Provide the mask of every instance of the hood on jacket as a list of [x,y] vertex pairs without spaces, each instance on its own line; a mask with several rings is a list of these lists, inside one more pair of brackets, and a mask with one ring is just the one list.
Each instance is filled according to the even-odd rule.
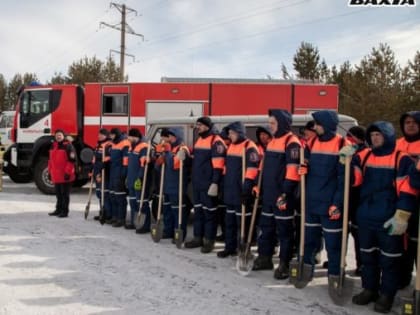
[[376,155],[380,156],[387,155],[393,152],[395,148],[396,142],[396,135],[395,130],[392,124],[388,122],[384,121],[378,121],[373,123],[367,128],[366,133],[366,139],[370,147],[372,144],[370,133],[374,131],[379,131],[384,137],[384,143],[382,147],[376,148],[372,148],[372,152]]
[[171,145],[173,147],[180,145],[183,142],[184,138],[183,134],[184,134],[183,128],[179,127],[170,127],[172,128],[168,128],[168,134],[173,135],[175,138],[176,136],[176,140],[173,144],[172,142]]
[[238,121],[236,121],[230,124],[225,127],[228,134],[229,130],[231,130],[235,131],[238,135],[238,139],[237,143],[238,143],[246,139],[246,131],[245,127],[242,122]]
[[335,111],[327,110],[323,110],[312,113],[312,116],[315,121],[316,124],[321,125],[324,129],[324,134],[320,136],[318,136],[320,140],[328,140],[335,136],[336,132],[337,132],[337,128],[339,121],[337,113]]
[[110,135],[113,134],[115,135],[114,139],[111,141],[114,143],[118,143],[123,139],[123,135],[120,129],[118,128],[112,128],[110,131]]
[[271,109],[267,112],[269,116],[273,116],[277,121],[278,125],[277,130],[274,134],[273,136],[277,138],[282,136],[287,133],[291,130],[292,120],[292,116],[288,111],[279,109]]
[[256,133],[256,140],[257,144],[262,145],[263,145],[260,140],[260,135],[261,133],[265,133],[269,135],[272,139],[272,135],[270,131],[268,126],[257,126]]
[[407,141],[410,142],[416,141],[420,139],[420,131],[417,135],[411,136],[406,135],[404,131],[404,122],[407,117],[412,117],[416,122],[420,129],[420,111],[411,111],[403,114],[400,118],[400,127],[403,134]]

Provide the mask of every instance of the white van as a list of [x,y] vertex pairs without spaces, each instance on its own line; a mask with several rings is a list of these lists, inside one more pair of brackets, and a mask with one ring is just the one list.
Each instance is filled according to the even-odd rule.
[[[186,117],[179,117],[157,118],[148,120],[147,138],[151,140],[154,145],[160,142],[160,133],[163,128],[174,127],[180,127],[184,129],[184,141],[186,145],[192,147],[197,137],[195,126],[196,121],[200,116],[190,116]],[[235,121],[240,121],[246,126],[247,137],[255,141],[256,139],[256,130],[258,126],[268,126],[268,115],[252,115],[250,116],[210,116],[212,121],[220,132],[223,127]],[[303,133],[303,129],[307,122],[313,120],[312,115],[308,114],[293,114],[292,130],[296,135],[300,135]],[[339,123],[338,132],[343,135],[347,134],[347,130],[354,126],[358,125],[356,118],[339,114]]]
[[15,111],[4,111],[0,113],[0,130],[1,144],[6,147],[10,145],[11,143],[11,130],[12,130]]

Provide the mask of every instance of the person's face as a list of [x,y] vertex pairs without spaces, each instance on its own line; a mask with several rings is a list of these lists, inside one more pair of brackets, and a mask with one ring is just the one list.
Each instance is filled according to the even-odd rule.
[[383,146],[384,142],[384,136],[378,131],[374,131],[370,133],[370,136],[373,149],[374,148],[378,148],[382,146]]
[[104,134],[100,133],[98,135],[98,139],[99,141],[103,141],[107,138],[106,137]]
[[268,121],[269,128],[270,130],[273,135],[277,132],[278,128],[278,123],[274,116],[269,116]]
[[271,140],[271,136],[264,132],[262,132],[259,135],[259,139],[260,141],[263,145],[267,145],[270,141]]
[[177,139],[175,136],[171,135],[170,134],[168,138],[170,143],[175,143]]
[[196,126],[198,133],[202,133],[208,131],[209,129],[209,127],[204,124],[200,123],[202,122],[197,122],[195,126]]
[[233,130],[230,129],[228,133],[228,136],[232,143],[236,143],[237,142],[239,138],[239,134]]
[[55,140],[58,142],[60,142],[64,140],[64,134],[60,132],[57,132],[55,135]]
[[116,135],[112,133],[110,135],[110,139],[113,140],[116,138]]
[[404,132],[405,134],[409,136],[414,136],[419,134],[419,126],[413,117],[408,116],[404,121],[404,126],[403,124]]
[[315,122],[314,128],[316,132],[316,133],[318,136],[322,136],[325,132],[324,127],[321,125]]

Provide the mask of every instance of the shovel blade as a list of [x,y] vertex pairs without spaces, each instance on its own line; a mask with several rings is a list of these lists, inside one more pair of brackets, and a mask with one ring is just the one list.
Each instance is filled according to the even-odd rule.
[[183,240],[183,230],[181,229],[175,229],[174,234],[175,243],[177,248],[180,249],[182,248]]
[[159,221],[154,224],[151,224],[151,236],[153,241],[156,242],[160,242],[161,238],[162,240],[163,232],[163,228],[160,223]]
[[88,202],[85,208],[84,217],[86,221],[87,219],[89,214],[90,206],[90,202]]
[[402,305],[402,310],[401,314],[404,315],[418,315],[420,312],[420,291],[416,290],[413,297],[401,297]]
[[330,275],[328,279],[328,291],[331,298],[334,303],[335,304],[341,306],[345,305],[350,299],[352,295],[353,289],[352,282],[348,281],[346,281],[344,274],[340,277],[341,276],[332,276]]
[[143,227],[145,220],[145,216],[140,210],[137,216],[136,215],[135,224],[136,228],[138,229],[142,227]]
[[240,252],[237,259],[236,264],[236,269],[240,275],[244,276],[248,276],[252,270],[254,262],[255,257],[249,250],[247,255],[245,252]]
[[312,265],[304,264],[303,261],[297,260],[293,260],[290,262],[289,269],[289,282],[295,286],[296,288],[301,289],[307,286],[307,285],[312,279],[313,273],[313,269]]

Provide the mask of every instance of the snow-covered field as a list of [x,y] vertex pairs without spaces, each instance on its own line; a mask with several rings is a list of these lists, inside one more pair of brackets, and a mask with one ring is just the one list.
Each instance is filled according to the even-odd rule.
[[[302,290],[296,289],[285,281],[274,280],[272,271],[254,272],[246,278],[236,272],[234,258],[218,259],[215,252],[204,256],[198,250],[177,249],[168,239],[155,244],[148,235],[138,235],[131,231],[100,224],[93,220],[93,215],[97,214],[98,203],[94,199],[88,221],[84,220],[83,213],[87,200],[87,187],[72,191],[70,217],[62,219],[46,215],[54,208],[55,197],[41,194],[33,184],[15,184],[4,176],[4,188],[0,195],[0,314],[199,314],[325,314],[329,315],[374,314],[372,305],[365,307],[355,306],[349,301],[345,307],[336,306],[331,301],[327,292],[325,270],[317,268],[315,280]],[[350,277],[356,293],[360,290],[360,279]],[[351,250],[348,257],[349,273],[355,268]],[[399,305],[394,305],[393,314],[399,314]]]

